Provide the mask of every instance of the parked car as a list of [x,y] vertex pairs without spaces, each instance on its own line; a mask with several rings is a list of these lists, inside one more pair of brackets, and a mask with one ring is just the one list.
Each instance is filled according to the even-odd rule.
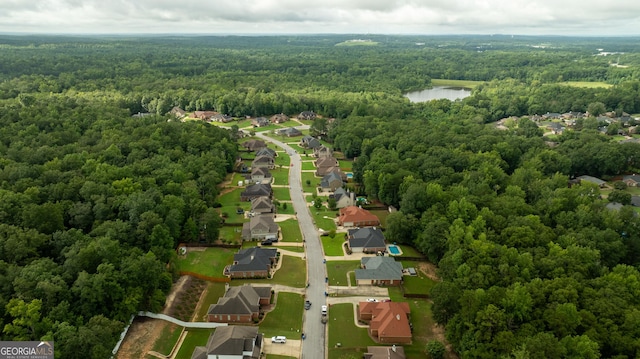
[[263,241],[262,240],[261,245],[272,245],[273,243],[274,242],[270,239],[268,239]]
[[304,306],[305,310],[309,310],[311,306],[311,302],[307,300],[306,299]]
[[322,305],[321,308],[321,314],[324,316],[328,315],[327,314],[327,305]]
[[272,343],[286,343],[286,337],[284,336],[273,336],[271,340]]
[[365,300],[368,302],[377,302],[377,299],[373,298],[369,298]]
[[391,299],[385,299],[383,300],[381,301],[383,302],[391,302]]

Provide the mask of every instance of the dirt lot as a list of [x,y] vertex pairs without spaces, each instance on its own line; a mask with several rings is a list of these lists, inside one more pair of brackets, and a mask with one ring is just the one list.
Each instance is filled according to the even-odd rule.
[[[161,335],[163,331],[169,324],[161,320],[141,317],[136,317],[133,322],[116,356],[116,359],[135,359],[144,358],[147,353],[151,351],[156,341]],[[199,281],[187,276],[183,276],[174,284],[171,291],[168,296],[162,313],[165,314],[178,317],[187,317],[186,320],[190,320],[193,310],[189,313],[189,304],[194,300],[191,298],[186,298],[187,294],[190,296],[196,295],[198,290],[202,285]],[[196,300],[200,297],[198,293]]]

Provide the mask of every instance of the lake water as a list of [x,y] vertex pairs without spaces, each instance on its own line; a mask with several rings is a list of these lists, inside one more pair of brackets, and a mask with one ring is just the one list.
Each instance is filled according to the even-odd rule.
[[439,99],[448,99],[452,101],[458,99],[462,99],[471,95],[471,90],[467,88],[460,87],[442,86],[434,86],[433,88],[424,90],[411,92],[404,95],[406,97],[412,102],[424,102]]

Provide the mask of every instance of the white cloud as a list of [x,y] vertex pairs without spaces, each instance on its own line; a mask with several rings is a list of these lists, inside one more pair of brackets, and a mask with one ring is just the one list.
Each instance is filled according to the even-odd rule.
[[588,0],[377,0],[216,0],[35,0],[1,0],[0,5],[0,32],[106,33],[347,33],[503,33],[581,35],[639,35],[640,2],[623,1],[611,2]]

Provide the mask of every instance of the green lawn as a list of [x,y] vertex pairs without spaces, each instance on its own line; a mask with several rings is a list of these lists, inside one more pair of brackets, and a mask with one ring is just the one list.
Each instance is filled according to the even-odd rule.
[[275,159],[275,163],[276,167],[279,166],[290,166],[291,162],[290,161],[290,156],[284,152],[279,152]]
[[406,245],[400,244],[396,244],[401,248],[402,254],[402,256],[413,257],[422,257],[424,256],[413,247]]
[[244,203],[240,199],[240,195],[245,189],[245,187],[240,187],[232,190],[219,196],[217,201],[224,207],[228,207],[232,206],[235,208],[236,206],[240,206]]
[[182,327],[172,323],[164,322],[163,325],[164,326],[162,332],[160,336],[156,341],[153,346],[153,350],[157,352],[168,356],[177,342],[182,332]]
[[561,82],[560,84],[574,87],[591,88],[609,88],[613,86],[614,85],[603,82],[580,81],[568,81],[566,82]]
[[255,283],[257,281],[266,284],[279,284],[293,287],[302,288],[306,287],[307,280],[306,275],[306,261],[300,258],[292,256],[282,255],[280,259],[282,263],[281,267],[271,279],[262,279],[258,280],[254,279],[233,279],[230,284],[235,286],[239,285]]
[[[417,276],[403,276],[403,286],[406,293],[413,294],[429,294],[432,288],[437,282],[425,276],[418,272],[420,274]],[[412,264],[408,262],[403,262],[403,266],[404,268],[412,266]]]
[[340,169],[344,172],[351,172],[352,170],[353,161],[349,160],[339,160],[339,165]]
[[276,185],[288,185],[289,181],[289,170],[286,168],[276,168],[272,170],[270,170],[270,171],[274,179],[273,184]]
[[432,79],[431,82],[432,86],[443,86],[460,87],[464,87],[472,89],[479,85],[483,83],[483,81],[463,80],[436,79]]
[[289,187],[272,187],[273,191],[273,195],[275,199],[282,201],[290,201],[291,199]]
[[344,241],[344,233],[337,233],[333,239],[328,236],[322,236],[321,239],[323,247],[324,252],[326,256],[341,256],[345,254],[342,248]]
[[238,226],[222,226],[220,229],[219,239],[224,243],[231,244],[240,244],[242,241],[241,235],[242,227]]
[[300,253],[304,253],[305,249],[303,246],[277,246],[278,249],[288,250],[288,251]]
[[[327,268],[327,273],[329,280],[329,285],[343,286],[347,286],[347,273],[361,267],[360,266],[360,261],[332,261],[328,260],[326,264]],[[352,285],[356,285],[353,282]]]
[[282,355],[270,354],[266,354],[266,358],[269,359],[296,359],[296,357],[286,356]]
[[309,161],[305,159],[302,163],[302,170],[316,170],[316,166],[314,165],[313,161]]
[[[314,172],[302,172],[301,175],[301,179],[303,188],[305,192],[313,192],[322,179],[320,178],[315,176]],[[310,185],[307,185],[307,180],[309,180]]]
[[432,317],[431,305],[427,300],[421,299],[409,299],[403,297],[399,288],[395,287],[389,287],[389,292],[391,300],[401,302],[401,301],[408,302],[410,307],[411,313],[410,318],[413,325],[413,341],[412,345],[404,345],[406,358],[424,358],[424,349],[427,341],[435,339],[432,329],[435,323]]
[[302,235],[300,230],[298,221],[293,219],[289,219],[282,222],[278,222],[282,232],[282,237],[284,242],[302,242]]
[[296,142],[293,142],[289,141],[285,143],[295,150],[300,154],[302,154],[304,150],[304,148],[299,145],[300,141],[299,137]]
[[276,212],[279,214],[284,214],[293,215],[295,212],[293,205],[291,202],[280,202],[280,205],[276,207]]
[[178,359],[190,359],[196,346],[206,346],[209,337],[213,330],[209,329],[189,329],[187,334],[175,358]]
[[223,296],[225,292],[225,283],[219,283],[209,282],[207,286],[205,295],[202,299],[202,302],[200,303],[200,307],[196,316],[196,321],[207,321],[206,316],[210,305],[217,303],[219,298]]
[[378,217],[381,223],[381,227],[386,227],[386,220],[389,214],[388,210],[370,210],[370,212]]
[[274,310],[266,314],[263,320],[259,325],[260,331],[264,333],[266,338],[278,335],[281,335],[298,340],[302,329],[303,308],[304,302],[303,296],[299,294],[287,292],[278,292]]
[[[331,306],[329,310],[328,331],[328,359],[338,359],[361,358],[366,351],[367,346],[378,345],[369,337],[367,328],[356,327],[354,323],[354,313],[353,304],[347,303],[335,304]],[[419,358],[417,357],[408,357],[409,358]],[[340,343],[340,347],[336,346]]]
[[309,208],[311,214],[314,219],[316,227],[321,228],[328,231],[333,229],[337,229],[334,219],[336,218],[337,211],[331,211],[324,206],[319,209],[317,209],[314,207]]
[[183,256],[178,256],[176,263],[179,271],[187,271],[218,278],[224,278],[223,273],[224,267],[232,263],[233,261],[233,256],[237,251],[233,249],[213,247],[212,248],[208,248],[203,251],[192,251]]

